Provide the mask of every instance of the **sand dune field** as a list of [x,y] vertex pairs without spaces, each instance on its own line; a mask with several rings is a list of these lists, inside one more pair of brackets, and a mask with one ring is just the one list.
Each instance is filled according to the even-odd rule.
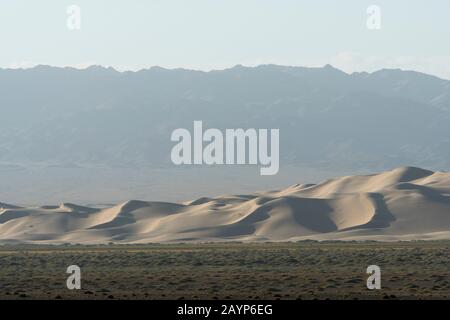
[[248,195],[226,195],[214,198],[202,198],[186,203],[149,202],[133,200],[106,208],[89,207],[66,203],[57,206],[23,207],[0,203],[0,243],[77,243],[82,244],[121,243],[143,243],[229,241],[295,241],[308,239],[319,240],[379,240],[383,241],[410,240],[427,240],[450,239],[450,173],[430,171],[412,167],[404,167],[372,175],[338,177],[316,185],[297,184],[280,191],[261,192]]

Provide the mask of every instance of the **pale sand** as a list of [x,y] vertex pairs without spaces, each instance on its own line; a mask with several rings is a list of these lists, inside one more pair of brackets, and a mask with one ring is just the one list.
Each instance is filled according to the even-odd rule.
[[294,185],[284,190],[244,195],[233,195],[214,198],[202,198],[186,203],[147,202],[134,200],[104,209],[87,207],[66,203],[59,206],[49,206],[25,208],[0,203],[0,243],[24,242],[29,243],[81,243],[85,244],[108,243],[132,243],[205,241],[294,241],[310,239],[319,240],[378,240],[382,241],[450,239],[450,173],[436,172],[410,167],[404,167],[374,175],[340,177],[315,185]]

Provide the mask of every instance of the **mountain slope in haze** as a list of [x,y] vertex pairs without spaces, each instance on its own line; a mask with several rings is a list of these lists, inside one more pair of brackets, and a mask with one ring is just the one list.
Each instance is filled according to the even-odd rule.
[[202,120],[205,128],[279,128],[281,141],[280,160],[282,165],[290,164],[308,167],[349,168],[385,169],[406,164],[450,170],[450,81],[416,72],[384,69],[373,73],[359,73],[347,74],[328,65],[322,68],[311,68],[264,65],[252,68],[240,66],[224,70],[205,72],[180,69],[169,70],[157,67],[136,72],[119,72],[113,69],[94,66],[83,70],[43,66],[22,70],[0,69],[0,107],[2,118],[0,129],[0,164],[23,165],[35,164],[73,166],[107,165],[121,167],[132,167],[143,165],[155,167],[170,166],[171,132],[178,127],[192,129],[193,120]]
[[111,242],[128,243],[201,241],[292,241],[305,239],[386,240],[450,239],[450,173],[430,171],[412,167],[402,167],[378,174],[362,176],[349,176],[332,179],[316,185],[295,185],[283,190],[246,195],[233,195],[214,198],[202,198],[186,203],[131,201],[107,208],[93,208],[68,204],[31,208],[24,208],[1,204],[0,213],[0,242],[57,243],[107,243]]

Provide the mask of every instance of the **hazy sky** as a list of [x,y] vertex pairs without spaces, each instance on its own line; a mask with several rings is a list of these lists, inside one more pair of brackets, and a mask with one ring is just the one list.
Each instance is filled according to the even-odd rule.
[[[384,67],[410,69],[426,72],[450,79],[450,0],[425,1],[421,0],[311,0],[307,1],[295,0],[95,0],[0,0],[0,67],[28,67],[38,64],[83,67],[93,64],[112,66],[120,70],[145,68],[157,65],[170,68],[181,67],[206,70],[226,68],[236,64],[251,65],[270,63],[289,65],[320,66],[329,63],[348,72],[364,70],[371,71]],[[70,30],[67,26],[67,7],[76,4],[81,10],[81,30]],[[381,10],[381,30],[369,30],[366,23],[369,16],[366,11],[370,5],[378,5]]]

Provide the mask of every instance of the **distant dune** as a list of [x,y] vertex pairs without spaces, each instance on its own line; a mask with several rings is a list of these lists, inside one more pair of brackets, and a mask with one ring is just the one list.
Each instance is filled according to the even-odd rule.
[[232,195],[213,198],[202,198],[186,203],[149,202],[133,200],[107,208],[94,208],[65,203],[58,206],[48,206],[25,208],[0,203],[0,243],[24,242],[31,243],[131,243],[209,241],[294,241],[307,239],[324,240],[407,240],[450,239],[450,173],[430,171],[412,167],[403,167],[378,174],[361,176],[350,176],[335,178],[316,185],[299,184],[280,191],[273,191],[248,195]]

